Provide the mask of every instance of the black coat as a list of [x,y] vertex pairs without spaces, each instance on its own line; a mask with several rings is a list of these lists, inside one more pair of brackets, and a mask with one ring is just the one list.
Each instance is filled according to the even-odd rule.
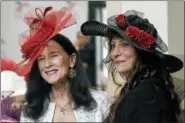
[[[174,112],[172,108],[171,103],[172,102],[169,96],[167,95],[169,95],[165,89],[162,85],[159,80],[156,79],[147,79],[149,80],[144,80],[135,88],[129,91],[128,92],[128,93],[120,103],[120,105],[118,105],[117,111],[116,109],[114,123],[147,123],[166,122],[173,122],[175,121]],[[159,81],[159,84],[160,85],[153,84],[158,82],[155,81]]]

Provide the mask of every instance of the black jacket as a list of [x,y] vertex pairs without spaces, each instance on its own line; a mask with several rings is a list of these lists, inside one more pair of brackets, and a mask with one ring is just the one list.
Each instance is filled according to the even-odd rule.
[[[172,100],[169,97],[167,92],[160,82],[155,82],[160,80],[155,79],[148,79],[140,82],[140,84],[135,88],[130,91],[128,91],[128,93],[121,101],[115,113],[115,116],[114,123],[147,123],[166,122],[175,122],[175,119],[174,112],[171,105]],[[156,83],[159,83],[159,85],[154,84]]]

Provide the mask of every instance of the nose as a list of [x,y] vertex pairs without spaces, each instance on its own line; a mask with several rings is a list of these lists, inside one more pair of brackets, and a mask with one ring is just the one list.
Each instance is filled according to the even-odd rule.
[[52,66],[52,64],[48,58],[46,58],[45,63],[45,68],[48,68]]
[[121,55],[120,49],[119,46],[115,46],[114,50],[113,51],[113,57],[115,58]]

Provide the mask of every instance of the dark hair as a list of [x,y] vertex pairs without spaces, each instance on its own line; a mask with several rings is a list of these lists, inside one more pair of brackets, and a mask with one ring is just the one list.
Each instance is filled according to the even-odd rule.
[[[126,83],[119,93],[118,98],[111,106],[110,108],[110,112],[108,116],[105,120],[105,122],[111,122],[115,120],[113,119],[120,119],[122,113],[122,109],[117,107],[121,104],[120,103],[124,100],[124,95],[126,95],[128,89],[131,90],[136,87],[141,81],[146,79],[153,78],[154,78],[160,81],[154,81],[154,85],[162,87],[162,89],[166,91],[167,92],[169,107],[170,121],[174,122],[178,121],[180,112],[180,102],[179,98],[174,89],[173,79],[172,78],[169,72],[164,66],[163,60],[162,60],[156,55],[134,48],[136,50],[137,58],[137,62],[133,69],[132,70],[128,78]],[[126,16],[126,18],[127,26],[132,25],[137,27],[142,30],[149,33],[155,37],[156,38],[158,33],[154,26],[146,19],[140,18],[139,16],[135,15],[128,15],[130,16]],[[115,81],[115,77],[116,73],[115,68],[110,58],[111,42],[112,38],[116,36],[116,37],[120,37],[119,33],[113,32],[111,36],[109,38],[108,44],[109,48],[109,52],[104,62],[110,64],[109,69],[108,71],[113,79],[113,81],[116,85],[121,86]],[[119,113],[115,115],[115,111],[116,113],[118,111]],[[121,122],[123,121],[119,121],[117,122]]]
[[[51,38],[51,39],[55,41],[62,46],[67,53],[68,55],[72,55],[72,53],[76,53],[76,63],[74,67],[76,71],[76,77],[72,78],[69,77],[68,80],[69,88],[69,92],[75,104],[74,108],[76,109],[80,107],[80,106],[84,106],[87,110],[91,110],[95,108],[97,105],[96,101],[95,101],[90,92],[89,87],[89,82],[83,69],[81,63],[80,57],[78,53],[73,45],[69,39],[62,35],[58,34]],[[51,91],[51,84],[48,83],[42,78],[38,68],[38,64],[37,61],[35,61],[31,70],[28,82],[27,83],[27,91],[25,95],[25,99],[26,103],[23,109],[23,112],[25,116],[33,119],[37,119],[41,117],[41,115],[45,113],[49,105],[49,95]]]

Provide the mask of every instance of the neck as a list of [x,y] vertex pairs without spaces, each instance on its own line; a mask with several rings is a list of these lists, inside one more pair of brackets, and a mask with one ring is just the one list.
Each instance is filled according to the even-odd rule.
[[122,73],[121,76],[124,81],[127,82],[130,75],[130,73],[126,72],[128,73]]
[[52,87],[52,93],[53,91],[52,95],[53,93],[53,98],[56,99],[63,99],[67,97],[68,97],[68,91],[67,82],[59,82],[61,83],[54,84]]

